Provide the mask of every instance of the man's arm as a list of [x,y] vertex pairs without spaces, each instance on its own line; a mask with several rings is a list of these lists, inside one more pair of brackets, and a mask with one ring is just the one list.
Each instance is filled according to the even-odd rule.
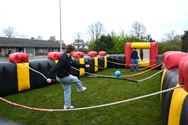
[[84,68],[85,68],[85,64],[83,64],[75,63],[73,60],[72,65],[73,67]]
[[71,58],[72,62],[72,66],[74,67],[83,68],[89,68],[91,66],[88,64],[81,64],[74,62]]
[[58,59],[60,60],[56,63],[58,64],[54,64],[56,65],[52,67],[49,72],[47,76],[49,77],[47,78],[52,78],[57,71],[62,68],[65,64],[66,63],[62,60],[64,59]]

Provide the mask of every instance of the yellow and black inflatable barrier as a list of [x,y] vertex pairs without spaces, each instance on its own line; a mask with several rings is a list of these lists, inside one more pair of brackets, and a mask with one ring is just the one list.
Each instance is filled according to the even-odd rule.
[[17,78],[17,83],[18,91],[21,91],[30,89],[30,82],[29,75],[30,77],[29,70],[29,65],[28,60],[29,62],[28,55],[27,53],[12,53],[14,54],[10,54],[9,59],[9,61],[16,64]]
[[46,81],[41,75],[36,73],[29,69],[29,67],[36,70],[40,72],[46,76],[49,71],[49,70],[55,63],[52,61],[47,59],[45,60],[30,61],[29,63],[28,54],[26,53],[13,53],[9,55],[9,62],[6,62],[0,63],[0,96],[3,96],[15,93],[26,90],[37,88],[48,85]]
[[103,51],[100,51],[99,53],[98,60],[99,70],[102,70],[107,68],[107,52]]
[[[46,77],[48,73],[51,68],[52,67],[57,63],[62,54],[61,52],[51,52],[49,53],[48,54],[48,59],[37,60],[33,60],[29,61],[29,58],[27,53],[13,53],[9,55],[9,62],[1,62],[0,65],[0,96],[4,96],[12,94],[31,89],[33,89],[49,85],[46,81],[46,79],[40,74],[30,69],[33,69],[41,73]],[[103,51],[99,52],[99,55],[97,55],[97,52],[91,52],[87,54],[90,56],[84,56],[84,54],[79,52],[75,55],[77,56],[73,55],[73,61],[74,61],[81,64],[86,64],[86,63],[90,64],[90,68],[80,68],[80,72],[73,69],[71,69],[70,73],[79,77],[80,76],[86,75],[85,72],[94,73],[100,70],[104,70],[106,68],[111,66],[109,64],[108,66],[108,61],[112,55],[106,56],[106,52]],[[113,55],[113,58],[115,58],[118,60],[125,59],[124,55],[120,54],[122,55]],[[118,65],[114,66],[114,67],[118,68]],[[54,78],[52,79],[55,79],[55,75]]]
[[[75,61],[80,64],[85,64],[84,53],[82,52],[74,52],[72,56],[74,58],[74,62]],[[72,74],[76,75],[77,76],[81,76],[85,75],[85,68],[80,68],[79,70],[81,71],[77,71],[73,69],[71,70],[73,70],[72,73]],[[75,73],[76,73],[77,74],[75,74]]]
[[88,52],[88,56],[91,58],[89,60],[91,61],[90,65],[91,69],[90,69],[93,73],[98,71],[99,69],[98,63],[98,59],[97,52],[95,51],[92,51]]
[[161,90],[164,90],[173,87],[181,85],[184,85],[184,88],[178,88],[173,91],[167,93],[163,93],[161,96],[162,104],[162,108],[163,124],[166,125],[188,125],[188,76],[188,53],[176,52],[167,52],[163,54],[163,61],[165,65],[165,69],[161,79]]

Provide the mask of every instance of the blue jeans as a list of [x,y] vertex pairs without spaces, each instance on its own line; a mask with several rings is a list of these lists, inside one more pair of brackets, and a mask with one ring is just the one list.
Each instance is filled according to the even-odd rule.
[[134,67],[136,64],[136,71],[138,71],[138,59],[131,59],[132,61],[131,71],[134,71]]
[[83,86],[81,81],[75,76],[71,75],[67,76],[66,76],[62,78],[60,78],[56,76],[57,81],[59,81],[63,87],[64,89],[64,105],[67,106],[71,106],[71,84],[74,83],[76,85],[77,89],[81,90]]

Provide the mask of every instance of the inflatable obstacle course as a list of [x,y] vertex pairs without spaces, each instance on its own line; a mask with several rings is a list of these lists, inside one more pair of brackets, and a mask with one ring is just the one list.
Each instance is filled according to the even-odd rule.
[[[184,88],[178,88],[173,91],[161,94],[162,105],[163,123],[170,125],[174,124],[177,125],[181,124],[182,125],[186,125],[188,122],[187,118],[188,116],[188,101],[187,97],[188,85],[188,76],[187,78],[188,70],[188,54],[181,52],[167,52],[163,54],[164,69],[165,68],[161,78],[161,90],[165,90],[177,86],[184,85]],[[48,57],[49,59],[38,61],[28,61],[28,55],[24,53],[14,53],[14,55],[11,55],[9,59],[10,62],[6,63],[0,63],[0,77],[1,75],[0,84],[0,92],[1,96],[3,96],[11,94],[30,89],[32,89],[48,85],[45,80],[41,75],[34,72],[29,68],[35,69],[46,75],[51,67],[55,65],[56,61],[62,55],[55,53]],[[106,64],[105,57],[101,58],[101,60],[105,60],[101,63],[99,63],[99,57],[96,62],[93,56],[84,56],[78,52],[74,57],[74,61],[81,63],[86,63],[85,59],[89,63],[93,63],[92,71],[96,73],[96,66],[99,70],[99,66],[106,68]],[[80,71],[76,75],[81,76]],[[84,58],[84,62],[82,59],[80,60],[80,58]],[[102,54],[101,54],[100,56],[106,56]]]

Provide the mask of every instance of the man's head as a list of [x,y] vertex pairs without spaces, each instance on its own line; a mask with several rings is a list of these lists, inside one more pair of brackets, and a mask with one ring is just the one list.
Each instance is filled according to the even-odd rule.
[[133,51],[136,51],[138,49],[134,48]]
[[66,53],[68,53],[72,54],[73,51],[74,53],[75,47],[71,44],[70,44],[66,46]]

